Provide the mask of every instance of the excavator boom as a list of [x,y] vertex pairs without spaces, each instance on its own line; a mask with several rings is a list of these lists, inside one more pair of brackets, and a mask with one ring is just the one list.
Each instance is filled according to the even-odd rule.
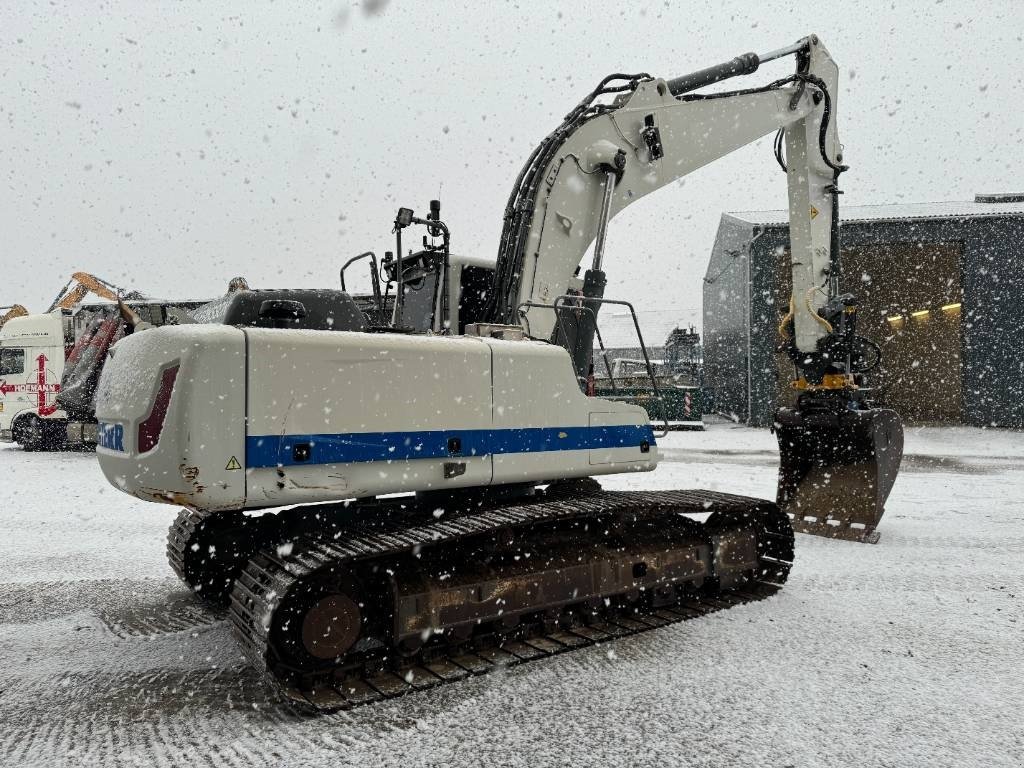
[[123,291],[116,286],[91,274],[83,272],[74,272],[70,279],[51,304],[48,312],[57,309],[72,309],[90,292],[103,299],[116,302]]
[[[524,303],[549,304],[568,291],[575,273],[589,247],[603,254],[602,224],[643,197],[772,132],[783,128],[790,147],[788,181],[793,232],[795,294],[826,283],[833,245],[833,197],[829,191],[840,163],[834,102],[839,70],[817,38],[812,36],[786,50],[798,54],[798,72],[761,87],[723,93],[696,93],[697,87],[756,70],[761,62],[780,56],[778,51],[759,57],[752,53],[688,76],[666,80],[644,74],[608,76],[535,151],[521,173],[506,209],[489,322],[518,322]],[[803,300],[798,305],[800,345],[807,352],[824,333]],[[528,310],[531,335],[549,337],[556,323],[553,311],[534,306]],[[810,296],[810,306],[820,309],[826,298],[819,292]]]
[[1,307],[0,308],[0,312],[4,313],[0,315],[0,328],[2,328],[5,323],[13,318],[25,316],[29,314],[27,308],[19,304]]

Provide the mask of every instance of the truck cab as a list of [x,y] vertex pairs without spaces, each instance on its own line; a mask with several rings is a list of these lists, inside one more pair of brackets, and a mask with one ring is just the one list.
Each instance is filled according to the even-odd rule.
[[26,449],[40,449],[62,441],[66,415],[57,405],[56,397],[60,389],[64,367],[66,343],[71,333],[70,314],[58,310],[47,314],[36,314],[10,319],[0,330],[0,441],[21,443]]

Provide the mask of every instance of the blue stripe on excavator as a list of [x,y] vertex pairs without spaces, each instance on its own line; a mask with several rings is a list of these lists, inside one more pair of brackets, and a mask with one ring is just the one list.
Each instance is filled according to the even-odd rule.
[[[301,465],[469,457],[496,454],[524,453],[628,447],[638,447],[645,442],[650,446],[656,445],[652,428],[648,425],[491,429],[361,433],[248,436],[246,444],[247,468],[256,468]],[[458,440],[458,450],[451,450],[451,443]]]

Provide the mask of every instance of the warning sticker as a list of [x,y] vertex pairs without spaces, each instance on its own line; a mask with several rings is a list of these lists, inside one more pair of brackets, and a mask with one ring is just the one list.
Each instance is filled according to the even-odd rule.
[[819,213],[818,209],[817,209],[812,205],[810,208],[810,215],[812,219],[816,218],[816,217]]
[[227,470],[238,470],[242,468],[236,457],[232,456],[228,462],[225,468]]

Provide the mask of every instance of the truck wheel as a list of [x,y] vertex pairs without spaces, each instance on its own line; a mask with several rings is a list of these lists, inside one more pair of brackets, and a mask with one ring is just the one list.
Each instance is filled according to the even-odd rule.
[[46,442],[45,433],[46,435],[45,424],[34,414],[30,414],[19,419],[13,430],[14,440],[23,446],[24,451],[35,451],[43,448]]
[[29,414],[20,419],[14,428],[13,438],[27,451],[59,450],[64,445],[66,438],[66,429],[64,420],[53,421],[39,418],[36,414]]
[[50,451],[58,451],[66,448],[67,440],[67,432],[66,421],[62,419],[40,419],[43,437],[42,449]]

